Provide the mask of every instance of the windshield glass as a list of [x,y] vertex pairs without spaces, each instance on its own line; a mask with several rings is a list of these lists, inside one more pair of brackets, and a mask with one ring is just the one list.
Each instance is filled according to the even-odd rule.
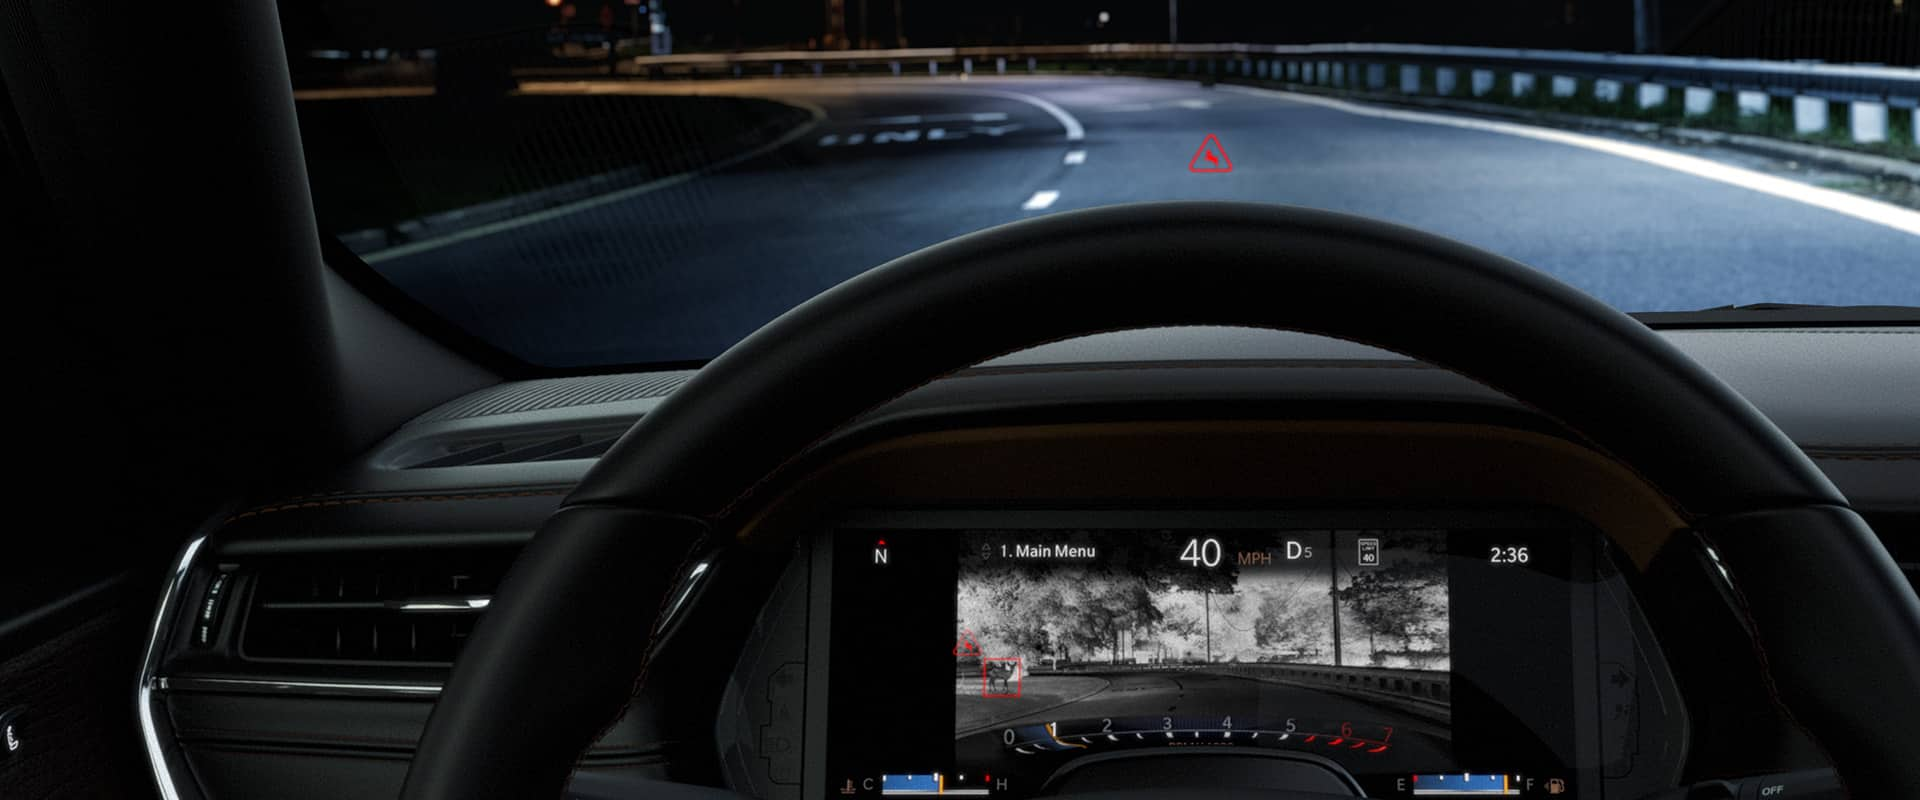
[[923,0],[608,0],[486,0],[453,6],[345,0],[283,0],[281,8],[316,213],[323,232],[431,313],[531,366],[567,368],[707,360],[779,314],[857,273],[953,236],[1036,215],[1141,200],[1210,199],[1292,204],[1366,215],[1458,239],[1537,267],[1626,311],[1680,311],[1753,304],[1920,306],[1920,132],[1914,123],[1920,56],[1912,0],[1726,1],[1608,0],[1263,4],[1202,0],[931,3]]

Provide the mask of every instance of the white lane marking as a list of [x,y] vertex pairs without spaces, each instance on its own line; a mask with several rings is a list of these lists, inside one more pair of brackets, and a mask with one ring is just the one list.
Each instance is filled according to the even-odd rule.
[[852,120],[850,124],[881,125],[910,125],[941,122],[996,122],[1008,120],[1009,116],[1006,112],[975,112],[973,113],[917,114],[883,117],[875,117]]
[[1076,165],[1083,164],[1086,159],[1086,151],[1082,150],[1071,150],[1066,153],[1062,162],[1067,165]]
[[1214,104],[1212,100],[1200,99],[1180,99],[1168,101],[1125,103],[1107,106],[1095,110],[1099,112],[1116,113],[1125,113],[1142,112],[1172,108],[1179,108],[1193,110],[1203,110],[1211,108]]
[[777,150],[808,134],[826,118],[826,112],[819,106],[801,101],[783,100],[809,111],[811,119],[762,146],[725,158],[708,166],[687,171],[638,185],[437,237],[417,241],[361,255],[362,262],[370,265],[427,251],[566,216],[684,183],[709,172],[715,172]]
[[1007,91],[969,88],[964,90],[948,90],[952,93],[961,94],[971,94],[1004,98],[1028,104],[1040,109],[1050,115],[1065,129],[1067,141],[1080,141],[1084,139],[1085,133],[1081,123],[1063,108],[1056,104],[1036,95]]
[[1060,192],[1053,190],[1036,191],[1021,207],[1022,210],[1044,210],[1053,204],[1058,199]]
[[1654,147],[1551,128],[1418,111],[1377,108],[1321,97],[1260,88],[1220,85],[1218,90],[1258,95],[1323,106],[1355,115],[1492,132],[1573,146],[1633,160],[1824,209],[1920,237],[1920,212],[1863,197]]
[[[910,143],[919,141],[923,132],[915,127],[911,129],[874,132],[871,136],[864,132],[858,132],[845,135],[834,133],[824,134],[816,143],[817,147],[855,146],[867,143],[879,145],[899,142]],[[976,134],[997,138],[1025,127],[1017,122],[996,126],[974,125],[964,130],[935,127],[925,131],[926,141],[955,141]]]

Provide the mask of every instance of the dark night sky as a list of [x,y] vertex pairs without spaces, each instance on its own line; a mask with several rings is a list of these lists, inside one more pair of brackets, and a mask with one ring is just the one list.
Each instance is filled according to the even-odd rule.
[[[1182,41],[1251,41],[1274,42],[1408,40],[1616,49],[1631,46],[1631,0],[1335,0],[1331,2],[1180,0]],[[1011,43],[1070,43],[1096,41],[1166,41],[1166,0],[899,0],[908,44],[924,46]],[[474,35],[549,25],[558,15],[541,0],[468,0],[462,3],[377,0],[282,0],[282,10],[290,40],[297,49],[333,45],[428,46]],[[803,46],[825,30],[826,0],[664,0],[680,49]],[[882,46],[893,45],[893,0],[865,0],[869,33]],[[848,35],[858,37],[861,0],[845,0]],[[584,21],[596,19],[602,0],[574,0]],[[1102,29],[1093,22],[1102,9],[1110,13],[1112,21]]]
[[[1181,42],[1406,42],[1615,51],[1633,50],[1633,0],[1179,0]],[[1911,63],[1920,37],[1920,0],[1907,0],[1904,12],[1890,0],[1645,0],[1656,11],[1654,51],[1724,56]],[[908,46],[1166,41],[1166,0],[898,0]],[[513,31],[540,32],[557,20],[558,12],[537,0],[281,0],[291,50],[325,47],[431,47]],[[807,47],[825,32],[827,0],[664,0],[678,50]],[[875,46],[893,46],[895,0],[864,0],[866,28]],[[862,0],[844,0],[848,36],[860,37]],[[577,5],[581,22],[597,20],[604,0],[569,0]],[[1111,13],[1111,23],[1098,29],[1093,22],[1101,10]],[[617,19],[629,19],[627,8],[617,7]]]

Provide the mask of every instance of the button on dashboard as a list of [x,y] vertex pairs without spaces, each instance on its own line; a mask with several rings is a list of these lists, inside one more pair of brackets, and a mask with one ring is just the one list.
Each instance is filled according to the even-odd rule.
[[1831,770],[1823,769],[1784,773],[1746,778],[1741,783],[1740,800],[1821,800],[1846,797],[1843,788],[1836,774]]

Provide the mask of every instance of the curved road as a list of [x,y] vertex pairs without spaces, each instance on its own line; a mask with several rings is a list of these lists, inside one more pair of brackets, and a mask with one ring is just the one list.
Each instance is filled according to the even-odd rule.
[[[1298,204],[1375,216],[1453,237],[1534,265],[1627,311],[1680,310],[1752,302],[1920,305],[1920,237],[1886,224],[1600,150],[1494,131],[1420,122],[1278,95],[1184,82],[1105,77],[794,80],[699,84],[696,90],[769,96],[819,108],[826,118],[791,145],[714,174],[559,217],[389,258],[369,256],[381,273],[452,321],[533,362],[557,366],[709,358],[784,310],[850,276],[920,247],[991,225],[1042,213],[1139,200],[1224,199]],[[1227,174],[1195,174],[1188,163],[1208,133],[1217,135],[1235,169]],[[664,91],[645,84],[606,84],[602,91]]]

